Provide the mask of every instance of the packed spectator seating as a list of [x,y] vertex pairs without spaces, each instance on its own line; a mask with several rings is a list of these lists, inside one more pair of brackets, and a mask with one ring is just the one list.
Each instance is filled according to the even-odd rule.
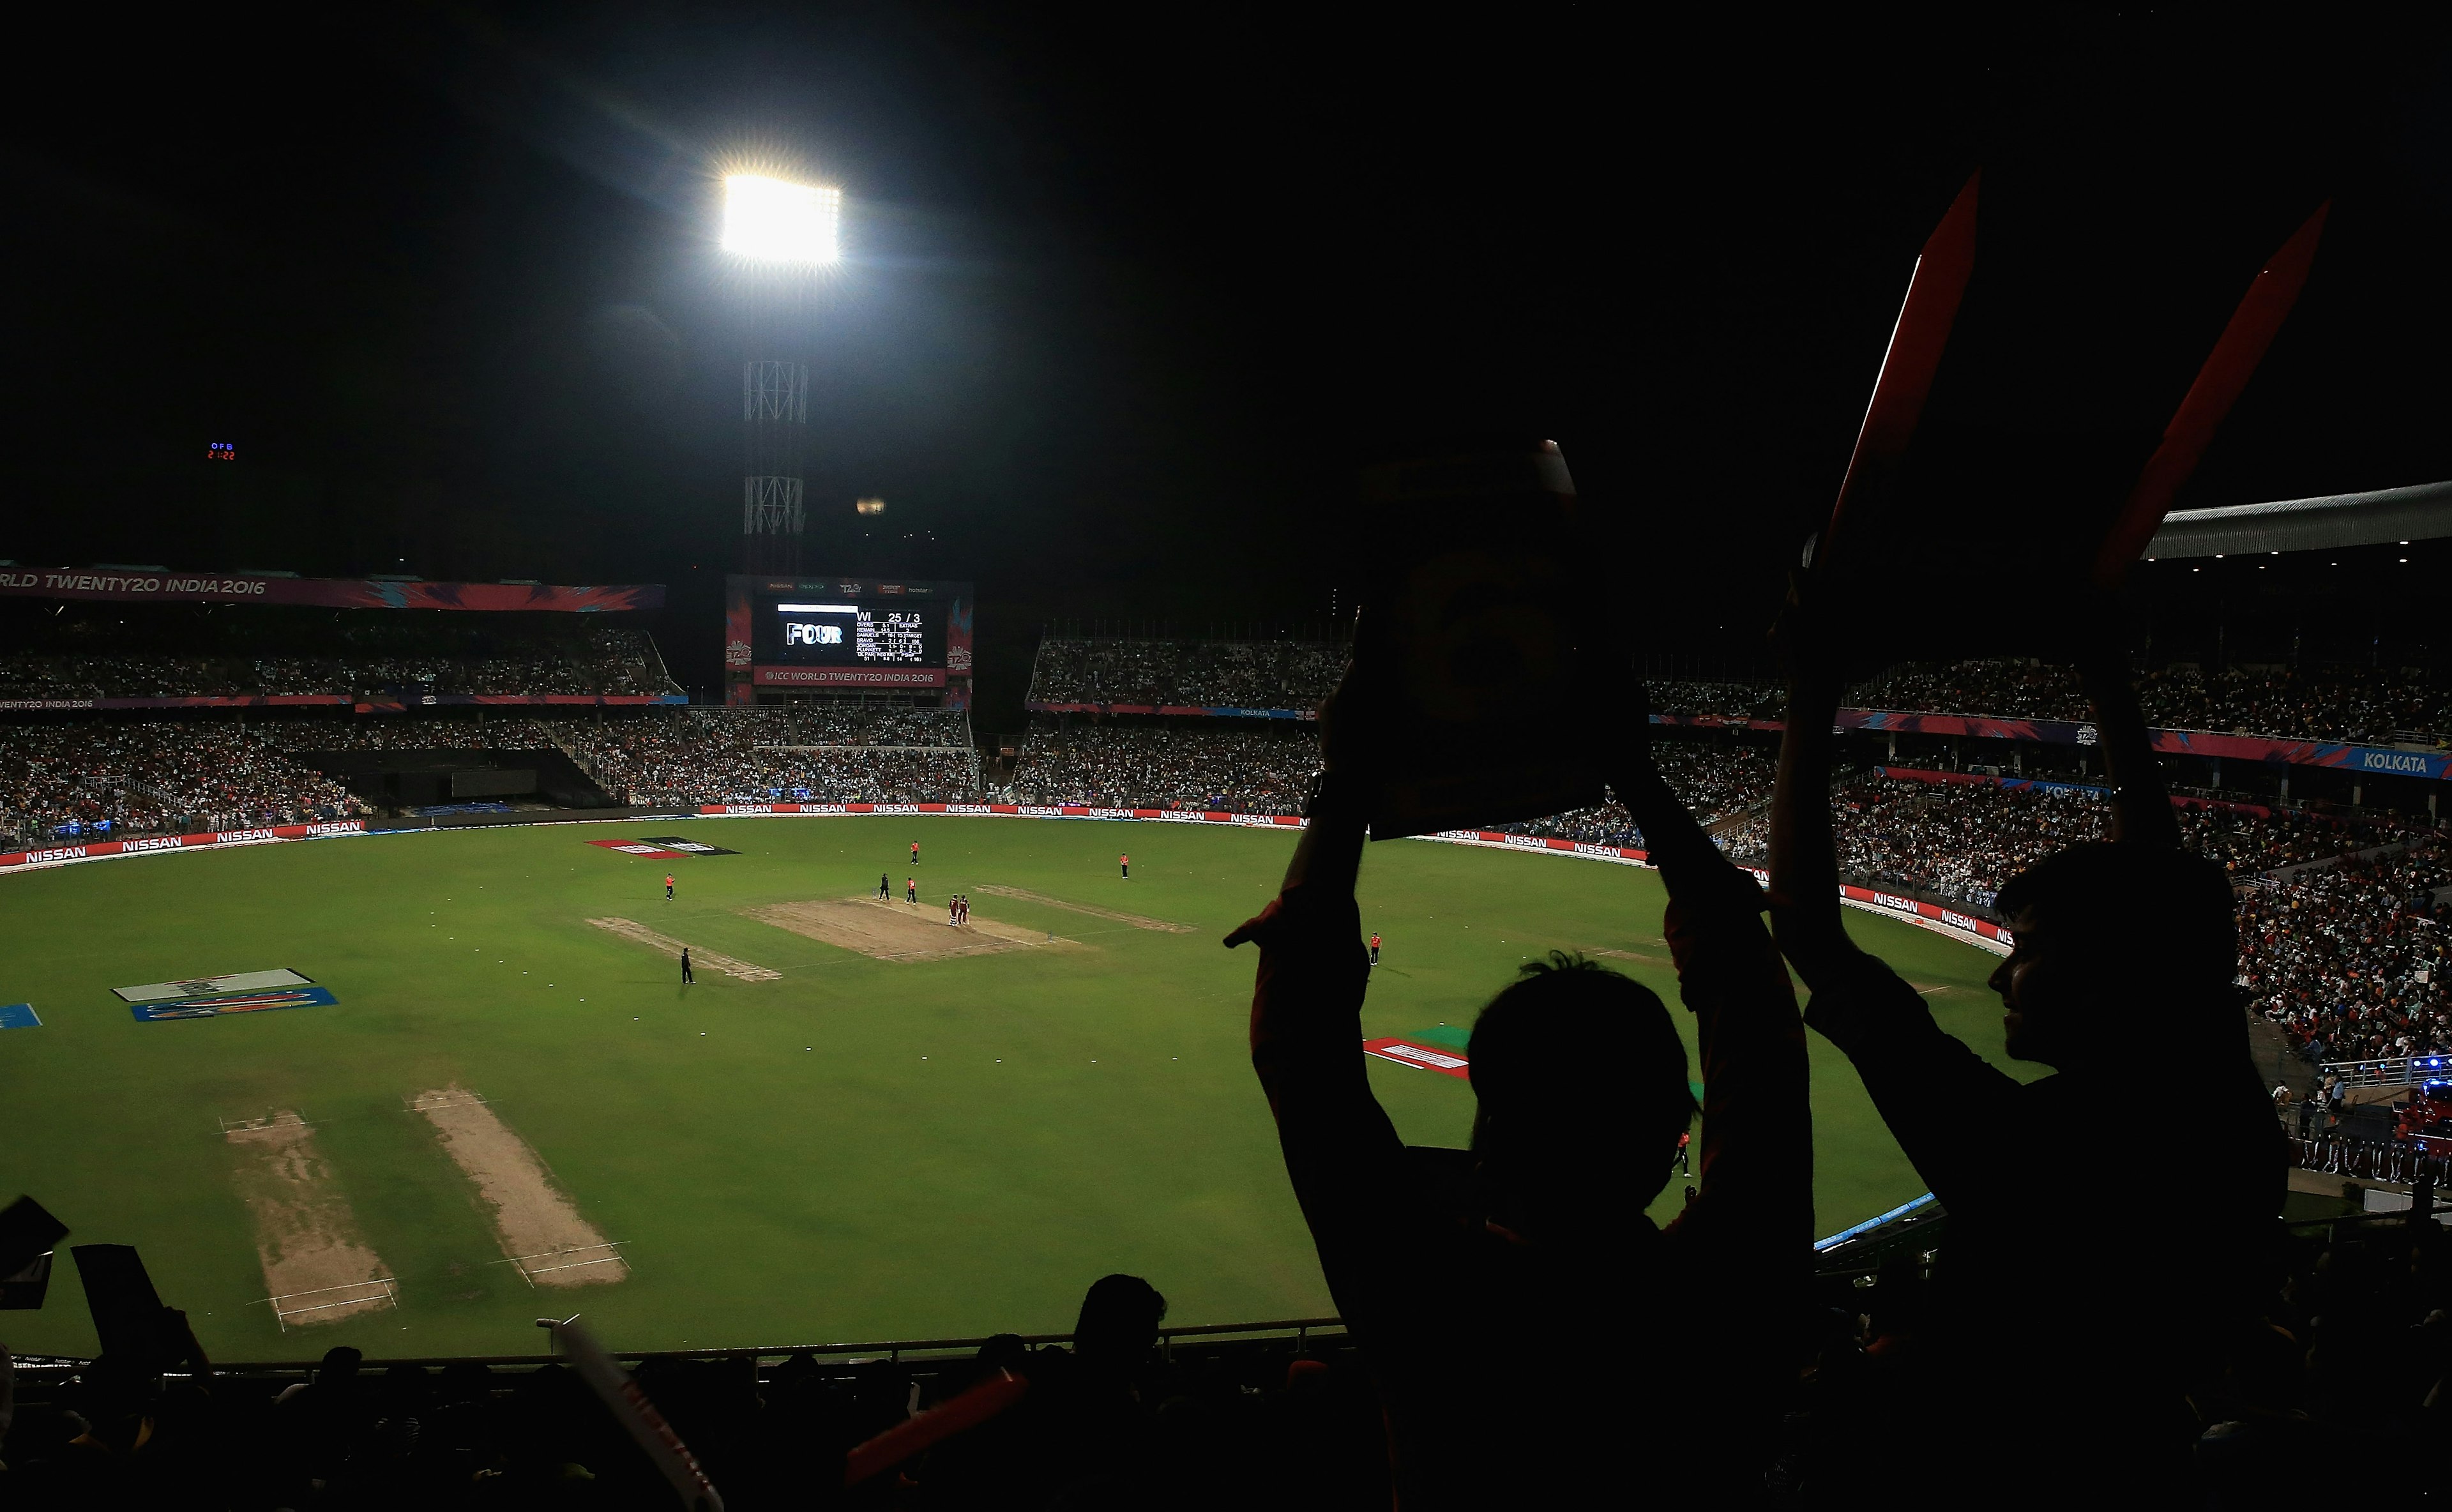
[[512,629],[490,623],[399,623],[378,619],[330,627],[318,656],[237,650],[212,655],[174,655],[138,649],[14,650],[0,656],[0,700],[81,700],[109,697],[434,695],[675,695],[644,632],[584,624],[553,633]]
[[756,744],[774,747],[889,746],[948,750],[969,748],[973,742],[965,711],[896,704],[832,700],[787,705],[731,709],[722,716],[733,730],[748,734]]
[[[2378,743],[2415,739],[2442,744],[2452,740],[2452,689],[2393,671],[2357,669],[2231,671],[2212,675],[2182,667],[2140,674],[2137,690],[2148,723],[2160,728],[2212,731],[2281,737]],[[2091,717],[2072,672],[2055,663],[1980,661],[1901,664],[1849,691],[1848,706],[1893,711],[2075,721]],[[1667,679],[1651,683],[1654,708],[1663,713],[1775,720],[1781,716],[1781,690],[1769,683]]]
[[[1843,877],[1885,891],[1905,891],[1979,912],[1988,910],[2002,883],[2042,856],[2068,843],[2103,837],[2110,810],[2099,790],[2072,787],[2015,789],[1989,783],[1935,783],[1869,776],[1843,784],[1834,796],[1833,815]],[[2387,827],[2346,824],[2288,810],[2261,815],[2245,808],[2184,808],[2179,815],[2185,843],[2240,878],[2385,844],[2399,835]],[[1768,815],[1724,831],[1718,838],[1733,859],[1758,867],[1769,851]]]
[[[2448,1396],[2443,1348],[2452,1301],[2452,1230],[2396,1213],[2359,1217],[2331,1213],[2277,1227],[2260,1318],[2225,1341],[2219,1358],[2205,1360],[2201,1388],[2190,1394],[2190,1496],[2160,1504],[2230,1510],[2323,1498],[2344,1452],[2358,1451],[2363,1492],[2391,1499],[2424,1496],[2436,1472],[2429,1452]],[[1917,1343],[1941,1290],[1936,1278],[1954,1251],[1945,1219],[1930,1235],[1853,1265],[1829,1267],[1819,1279],[1830,1326],[1803,1379],[1787,1445],[1767,1478],[1776,1487],[1808,1487],[1850,1462],[1850,1441],[1881,1408],[1884,1378]],[[2123,1274],[2131,1248],[2156,1242],[2159,1215],[2149,1209],[2123,1216],[2103,1244],[2066,1244],[2070,1271]],[[2398,1180],[2424,1171],[2439,1193],[2446,1188],[2443,1161],[2397,1163]],[[1796,1505],[1854,1504],[1865,1497],[1798,1495]],[[2066,1433],[2075,1440],[2089,1426],[2081,1408]],[[2004,1465],[2005,1483],[2022,1472]]]
[[1310,730],[1224,729],[1056,722],[1041,717],[1027,737],[1004,794],[1006,802],[1297,814],[1319,763],[1319,741]]
[[1777,720],[1782,716],[1785,693],[1778,684],[1729,680],[1647,679],[1652,710],[1663,715],[1710,716],[1723,718]]
[[[1109,1277],[1097,1286],[1140,1306],[1106,1324],[1088,1302],[1075,1335],[1038,1344],[1006,1333],[962,1352],[924,1350],[893,1358],[663,1356],[638,1365],[635,1382],[729,1507],[858,1506],[960,1509],[1111,1506],[1385,1508],[1390,1492],[1370,1380],[1343,1332],[1215,1341],[1194,1335],[1157,1347],[1166,1301],[1138,1278]],[[568,1365],[386,1365],[334,1347],[312,1373],[245,1369],[162,1378],[103,1362],[72,1369],[20,1367],[13,1425],[0,1420],[0,1494],[25,1509],[137,1506],[230,1508],[406,1506],[651,1507],[677,1505],[667,1483]],[[1028,1386],[981,1425],[910,1457],[851,1451],[1004,1371]],[[9,1366],[0,1363],[0,1404],[7,1404]],[[846,1491],[853,1466],[872,1476]]]
[[500,715],[490,717],[249,717],[246,727],[249,735],[287,753],[328,751],[519,750],[552,748],[557,722]]
[[969,743],[967,718],[961,712],[856,705],[835,713],[816,706],[738,710],[701,708],[632,718],[550,721],[559,742],[611,795],[633,805],[711,802],[921,802],[978,801],[980,787],[977,751]]
[[1093,639],[1049,638],[1041,640],[1027,697],[1031,703],[1243,708],[1313,711],[1332,693],[1351,652],[1343,642]]
[[[2242,671],[2207,675],[2191,667],[2142,673],[2137,688],[2147,721],[2156,727],[2357,742],[2385,742],[2410,736],[2442,741],[2452,737],[2452,689],[2382,670]],[[1863,707],[2070,720],[2089,717],[2073,676],[2064,667],[2016,662],[1968,661],[1899,666],[1853,691],[1849,701]]]
[[248,736],[234,721],[133,721],[79,719],[0,725],[0,829],[11,849],[78,838],[234,829],[334,819],[368,811],[345,789],[290,760],[273,745]]
[[[1215,1343],[1178,1336],[1163,1352],[1142,1346],[1105,1370],[1095,1348],[1001,1335],[966,1353],[860,1359],[677,1355],[640,1362],[633,1377],[731,1506],[887,1505],[944,1508],[1117,1505],[1366,1509],[1390,1503],[1376,1392],[1349,1337],[1335,1333]],[[564,1365],[386,1365],[336,1347],[312,1373],[238,1369],[164,1378],[101,1364],[0,1365],[0,1488],[29,1512],[100,1506],[662,1505],[672,1494],[580,1377]],[[2442,1337],[2452,1307],[2452,1233],[2394,1215],[2290,1225],[2258,1330],[2241,1336],[2194,1397],[2192,1473],[2210,1508],[2320,1492],[2348,1445],[2363,1448],[2361,1486],[2380,1494],[2422,1491],[2444,1388]],[[1829,1306],[1797,1318],[1802,1371],[1765,1480],[1781,1489],[1827,1478],[1846,1461],[1848,1436],[1929,1307],[1933,1275],[1952,1250],[1946,1218],[1906,1252],[1832,1257],[1815,1283]],[[1002,1368],[1031,1383],[1015,1406],[844,1493],[845,1452],[939,1405]],[[2072,1250],[2071,1267],[2119,1267],[2122,1245]]]
[[2246,892],[2241,904],[2242,973],[2253,1008],[2283,1027],[2293,1046],[2316,1061],[2339,1061],[2452,1051],[2452,848],[2436,836],[2418,836],[2403,849],[2295,874]]
[[[1776,756],[1758,747],[1709,745],[1662,739],[1652,742],[1652,759],[1678,797],[1706,826],[1757,807],[1770,799]],[[1612,803],[1500,826],[1500,832],[1547,838],[1564,838],[1577,843],[1642,849],[1643,835],[1625,810]]]

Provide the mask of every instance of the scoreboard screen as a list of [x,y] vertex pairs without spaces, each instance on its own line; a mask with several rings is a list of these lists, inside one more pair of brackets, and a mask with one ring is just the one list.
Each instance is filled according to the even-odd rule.
[[724,657],[732,701],[755,701],[755,690],[912,690],[966,688],[972,673],[973,633],[972,585],[966,582],[800,577],[790,579],[737,576],[729,579]]
[[952,603],[822,601],[794,599],[771,602],[762,613],[757,660],[807,665],[944,668],[946,619]]

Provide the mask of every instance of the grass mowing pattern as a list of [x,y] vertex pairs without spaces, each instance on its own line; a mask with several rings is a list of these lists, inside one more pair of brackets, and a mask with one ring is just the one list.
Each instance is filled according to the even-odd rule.
[[[346,1342],[375,1355],[534,1352],[534,1318],[570,1298],[616,1347],[653,1348],[1062,1330],[1090,1280],[1114,1269],[1149,1276],[1183,1324],[1331,1312],[1245,1050],[1253,954],[1216,941],[1270,895],[1295,841],[1292,831],[939,817],[664,821],[739,855],[643,859],[587,845],[605,826],[430,832],[80,865],[0,880],[0,1001],[32,1001],[45,1026],[0,1036],[0,1195],[32,1191],[87,1241],[138,1244],[166,1300],[188,1310],[208,1349],[222,1359],[303,1358]],[[1386,936],[1363,1027],[1373,1036],[1463,1025],[1521,961],[1552,948],[1590,950],[1674,1000],[1655,873],[1551,856],[1399,841],[1370,848],[1363,874],[1364,923]],[[303,1110],[368,1242],[399,1277],[403,1309],[278,1333],[219,1119]],[[482,1091],[636,1270],[620,1286],[539,1294],[504,1265],[485,1212],[405,1095],[455,1083]],[[915,837],[925,907],[968,890],[976,915],[1065,935],[1089,947],[902,964],[872,960],[740,915],[743,907],[873,893],[881,869],[900,890]],[[1820,1230],[1832,1231],[1923,1190],[1838,1052],[1812,1037]],[[1850,911],[1850,929],[1930,994],[1943,1024],[1998,1059],[1997,1002],[1981,985],[1993,958],[1922,931]],[[287,965],[338,993],[335,1007],[138,1025],[112,986]],[[1472,1114],[1466,1083],[1373,1059],[1371,1080],[1409,1142],[1461,1145]],[[63,1255],[46,1309],[0,1318],[18,1352],[87,1352],[93,1343],[74,1268]],[[781,972],[780,982],[742,982],[705,971],[684,991],[673,961],[584,922],[612,913]],[[988,883],[1199,926],[1159,933],[980,890]],[[1116,875],[1128,835],[1133,879]]]

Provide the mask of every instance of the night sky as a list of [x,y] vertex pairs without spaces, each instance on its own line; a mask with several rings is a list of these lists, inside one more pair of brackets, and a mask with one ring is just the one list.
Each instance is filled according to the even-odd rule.
[[[1346,527],[1353,467],[1394,443],[1450,428],[1554,436],[1589,499],[1631,518],[1639,545],[1607,571],[1657,648],[1744,658],[1803,540],[1828,511],[1917,246],[1970,170],[1986,171],[1983,261],[1929,418],[1951,467],[1937,494],[1993,550],[2148,448],[2250,275],[2320,200],[2336,206],[2314,282],[2183,506],[2390,486],[2452,476],[2452,79],[2442,34],[2379,28],[2237,35],[2242,17],[2048,13],[1985,29],[1906,21],[1679,30],[1645,7],[1204,10],[614,5],[412,11],[378,29],[103,20],[26,58],[9,131],[10,376],[20,440],[0,556],[42,565],[104,561],[672,584],[658,638],[685,682],[715,682],[715,582],[739,564],[739,362],[776,304],[714,248],[716,175],[738,166],[840,184],[849,255],[803,314],[812,370],[811,565],[979,582],[983,722],[1013,721],[1036,629],[1050,618],[1295,628],[1349,608],[1370,539]],[[890,501],[869,537],[850,506],[862,494]],[[1981,583],[1929,585],[1954,615]]]

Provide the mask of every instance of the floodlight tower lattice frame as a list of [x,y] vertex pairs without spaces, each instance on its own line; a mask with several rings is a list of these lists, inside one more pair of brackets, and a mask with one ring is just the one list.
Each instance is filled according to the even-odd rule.
[[742,528],[747,569],[753,573],[799,573],[806,519],[803,467],[807,433],[808,366],[794,361],[754,357],[744,363],[742,385],[743,430]]

